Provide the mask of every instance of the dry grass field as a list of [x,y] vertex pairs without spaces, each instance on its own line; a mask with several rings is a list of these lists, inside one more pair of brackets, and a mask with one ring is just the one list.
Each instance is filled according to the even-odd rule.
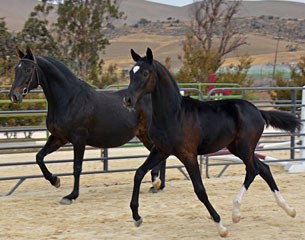
[[[138,33],[132,35],[124,36],[111,40],[111,45],[107,47],[105,55],[105,64],[117,64],[119,68],[131,68],[133,61],[130,55],[130,49],[132,48],[140,54],[144,55],[147,47],[150,47],[153,51],[155,58],[164,63],[164,60],[169,56],[171,59],[172,68],[175,70],[181,68],[181,62],[177,57],[183,55],[182,46],[182,41],[184,40],[184,36],[168,36],[154,35],[142,33]],[[274,60],[277,40],[276,40],[269,36],[262,36],[254,34],[249,34],[247,37],[247,44],[243,46],[236,51],[227,56],[224,65],[228,65],[232,63],[236,64],[241,56],[248,55],[253,58],[253,65],[260,64],[273,64]],[[298,43],[299,50],[295,52],[288,52],[286,46],[293,43],[281,40],[279,43],[277,63],[293,63],[298,62],[299,58],[305,55],[305,43]]]

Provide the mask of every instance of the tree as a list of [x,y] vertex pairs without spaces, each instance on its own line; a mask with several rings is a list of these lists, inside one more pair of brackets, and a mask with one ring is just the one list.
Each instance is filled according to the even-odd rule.
[[199,1],[194,4],[191,23],[191,33],[186,36],[186,39],[183,43],[184,56],[179,58],[182,60],[184,66],[182,69],[181,74],[187,76],[190,72],[196,81],[201,82],[205,82],[210,73],[215,73],[222,63],[224,56],[233,51],[245,43],[245,36],[242,35],[233,23],[233,18],[238,11],[241,4],[240,0],[236,1],[216,0],[206,0],[202,1]]
[[35,49],[35,53],[43,55],[51,55],[56,56],[57,50],[56,43],[49,29],[49,23],[47,17],[52,10],[54,5],[48,4],[48,0],[42,0],[41,3],[35,6],[33,11],[30,14],[30,16],[25,23],[22,31],[19,33],[17,35],[18,42],[21,47],[29,46]]
[[57,22],[55,24],[58,42],[61,44],[62,54],[63,55],[67,56],[66,62],[70,62],[70,67],[77,71],[77,73],[81,78],[92,80],[95,85],[99,85],[98,76],[101,74],[103,61],[100,55],[109,43],[109,42],[104,33],[114,20],[123,18],[123,12],[119,11],[119,6],[117,1],[103,0],[66,0],[62,3],[59,3],[57,12],[58,16]]
[[[305,86],[305,56],[302,56],[299,61],[296,65],[290,65],[291,74],[290,79],[291,80],[287,80],[283,78],[280,72],[276,74],[276,81],[275,86],[278,87],[301,87]],[[288,91],[282,90],[280,91],[272,91],[269,93],[272,99],[275,100],[284,100],[291,99],[291,91],[287,90]],[[297,100],[301,100],[302,96],[302,91],[297,91],[297,97],[296,95]],[[286,110],[287,110],[287,108],[281,108],[279,109]]]
[[184,54],[183,57],[179,56],[179,59],[182,61],[183,65],[178,73],[176,77],[179,82],[206,82],[211,73],[214,73],[218,67],[217,61],[214,59],[218,59],[217,52],[211,50],[211,51],[207,52],[203,51],[201,46],[197,40],[191,35],[187,35],[187,39],[183,43],[183,50]]
[[232,64],[226,68],[226,70],[219,70],[217,73],[217,82],[224,83],[236,83],[243,87],[248,87],[252,85],[253,81],[253,79],[248,78],[247,75],[253,61],[253,58],[252,58],[248,56],[243,56],[239,58],[239,62],[236,64]]
[[4,18],[0,18],[0,78],[2,78],[0,82],[0,84],[5,84],[6,82],[5,81],[9,79],[11,77],[11,73],[14,63],[12,56],[14,55],[14,39],[12,35],[8,30],[6,26],[6,23]]

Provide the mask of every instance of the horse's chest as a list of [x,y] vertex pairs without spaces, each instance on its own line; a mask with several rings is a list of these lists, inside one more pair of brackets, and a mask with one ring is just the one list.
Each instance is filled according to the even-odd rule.
[[150,127],[149,131],[149,135],[151,139],[156,147],[158,149],[165,153],[172,154],[174,150],[175,142],[176,141],[173,137],[174,134],[168,128],[166,132],[164,129],[159,129],[154,127]]
[[55,121],[50,121],[52,122],[47,122],[47,127],[50,132],[52,135],[64,138],[68,137],[67,136],[67,129],[68,129],[66,125],[59,123],[58,123]]

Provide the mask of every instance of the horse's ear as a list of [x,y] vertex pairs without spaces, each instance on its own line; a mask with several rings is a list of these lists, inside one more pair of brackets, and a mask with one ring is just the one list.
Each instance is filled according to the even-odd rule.
[[151,65],[153,62],[153,54],[151,49],[149,48],[147,48],[146,55],[148,61]]
[[24,57],[26,55],[18,48],[20,47],[16,46],[16,51],[17,55],[20,59]]
[[131,55],[134,61],[136,62],[141,59],[141,56],[136,53],[132,48],[131,50]]
[[30,47],[28,45],[26,49],[26,54],[30,57],[34,59],[32,51]]

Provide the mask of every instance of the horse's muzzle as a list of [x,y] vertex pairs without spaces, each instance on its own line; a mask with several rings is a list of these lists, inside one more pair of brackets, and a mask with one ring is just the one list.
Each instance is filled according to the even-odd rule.
[[12,103],[21,103],[23,99],[23,95],[18,93],[11,93],[13,92],[9,93],[9,97]]

